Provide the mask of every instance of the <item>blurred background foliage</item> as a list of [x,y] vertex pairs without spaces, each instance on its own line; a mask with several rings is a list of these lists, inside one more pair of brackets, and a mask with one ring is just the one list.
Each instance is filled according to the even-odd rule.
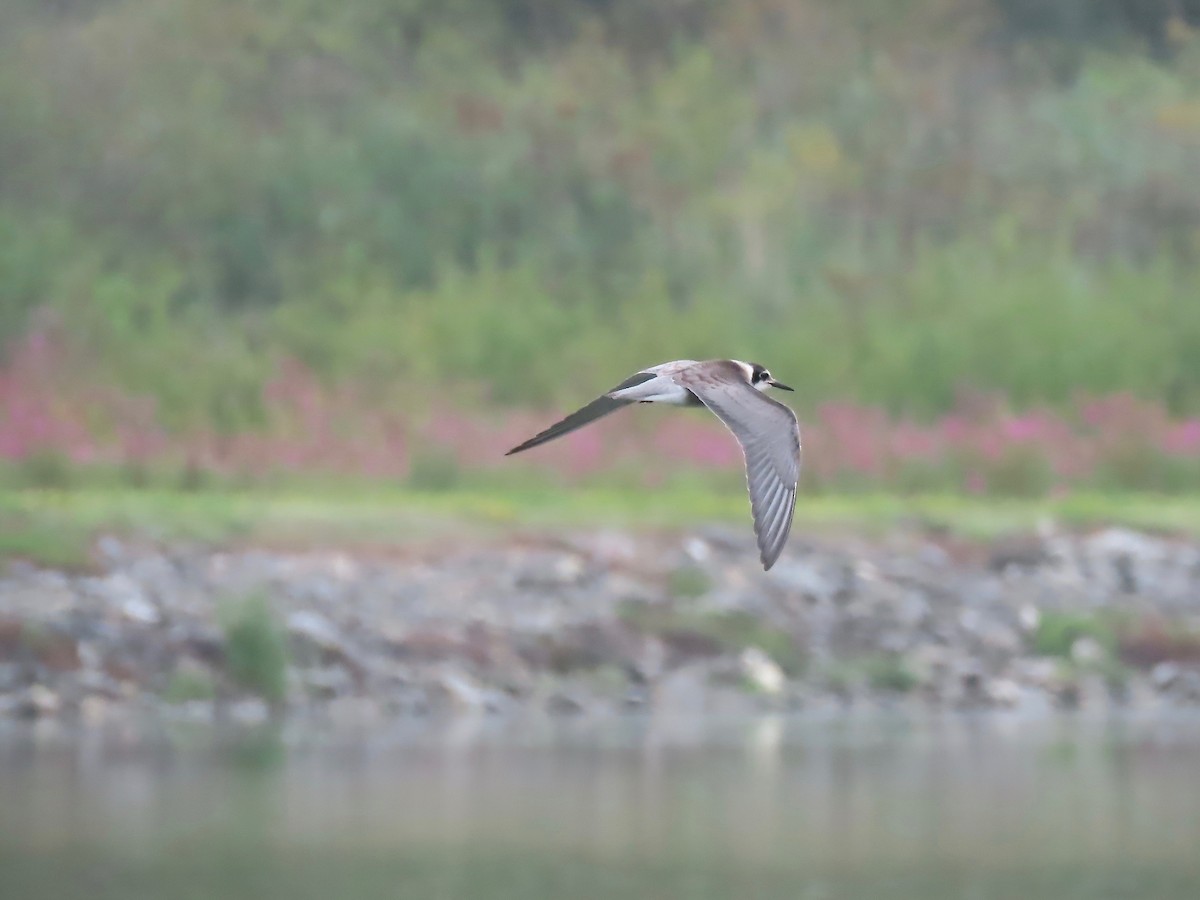
[[164,422],[238,430],[263,420],[262,386],[283,360],[297,360],[331,384],[353,383],[381,404],[416,386],[450,385],[465,407],[486,401],[532,406],[575,399],[661,358],[732,355],[764,361],[798,387],[800,408],[839,398],[921,418],[950,410],[966,390],[1002,394],[1019,407],[1126,389],[1188,416],[1200,408],[1200,0],[446,0],[7,0],[0,20],[0,345],[49,329],[69,343],[76,377],[155,397]]

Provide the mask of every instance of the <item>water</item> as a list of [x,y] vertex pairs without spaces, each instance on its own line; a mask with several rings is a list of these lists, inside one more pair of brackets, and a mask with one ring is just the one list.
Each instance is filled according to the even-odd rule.
[[110,898],[463,898],[736,898],[966,899],[1200,898],[1200,718],[1015,721],[948,717],[921,721],[873,716],[861,718],[768,718],[737,722],[447,723],[358,738],[323,730],[73,734],[19,729],[0,730],[0,897],[106,900]]

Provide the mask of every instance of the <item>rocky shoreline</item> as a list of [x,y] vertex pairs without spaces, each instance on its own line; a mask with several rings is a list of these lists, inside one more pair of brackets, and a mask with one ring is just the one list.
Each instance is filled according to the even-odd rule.
[[1115,528],[1072,534],[1047,526],[1038,533],[982,543],[917,528],[884,535],[798,535],[770,574],[759,570],[751,539],[739,528],[709,527],[685,534],[634,534],[616,531],[528,534],[451,546],[372,551],[157,546],[106,536],[97,541],[90,573],[59,572],[12,560],[0,581],[0,717],[64,719],[91,724],[145,716],[196,721],[256,721],[304,714],[357,723],[453,714],[502,715],[534,708],[558,716],[637,713],[703,715],[880,704],[957,709],[1141,709],[1200,704],[1200,542]]

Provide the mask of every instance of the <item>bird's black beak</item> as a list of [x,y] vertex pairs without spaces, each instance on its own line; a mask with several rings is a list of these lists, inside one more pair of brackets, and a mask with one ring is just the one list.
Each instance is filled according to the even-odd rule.
[[767,383],[772,387],[788,391],[794,391],[793,388],[775,380],[772,380]]

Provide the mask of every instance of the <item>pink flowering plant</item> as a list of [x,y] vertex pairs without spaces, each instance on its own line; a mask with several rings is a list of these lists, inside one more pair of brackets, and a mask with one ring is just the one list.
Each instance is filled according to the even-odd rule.
[[[73,374],[63,347],[44,334],[33,333],[10,349],[0,370],[0,460],[30,483],[51,482],[77,470],[108,466],[140,478],[161,472],[179,471],[254,481],[282,477],[343,477],[406,482],[416,487],[448,488],[462,480],[552,480],[558,483],[660,484],[680,470],[702,474],[736,469],[742,461],[737,444],[718,421],[700,412],[640,410],[611,417],[523,456],[505,459],[504,452],[568,410],[508,410],[483,413],[441,408],[406,409],[400,404],[367,399],[350,385],[327,385],[297,361],[284,361],[260,389],[265,422],[231,432],[204,426],[166,428],[153,401]],[[892,416],[877,408],[836,401],[800,411],[804,449],[803,488],[807,491],[946,491],[991,495],[1037,495],[1083,488],[1166,491],[1200,490],[1200,419],[1173,417],[1162,404],[1123,392],[1101,397],[1081,397],[1066,411],[1035,407],[1017,411],[996,398],[964,399],[957,410],[928,422]]]

